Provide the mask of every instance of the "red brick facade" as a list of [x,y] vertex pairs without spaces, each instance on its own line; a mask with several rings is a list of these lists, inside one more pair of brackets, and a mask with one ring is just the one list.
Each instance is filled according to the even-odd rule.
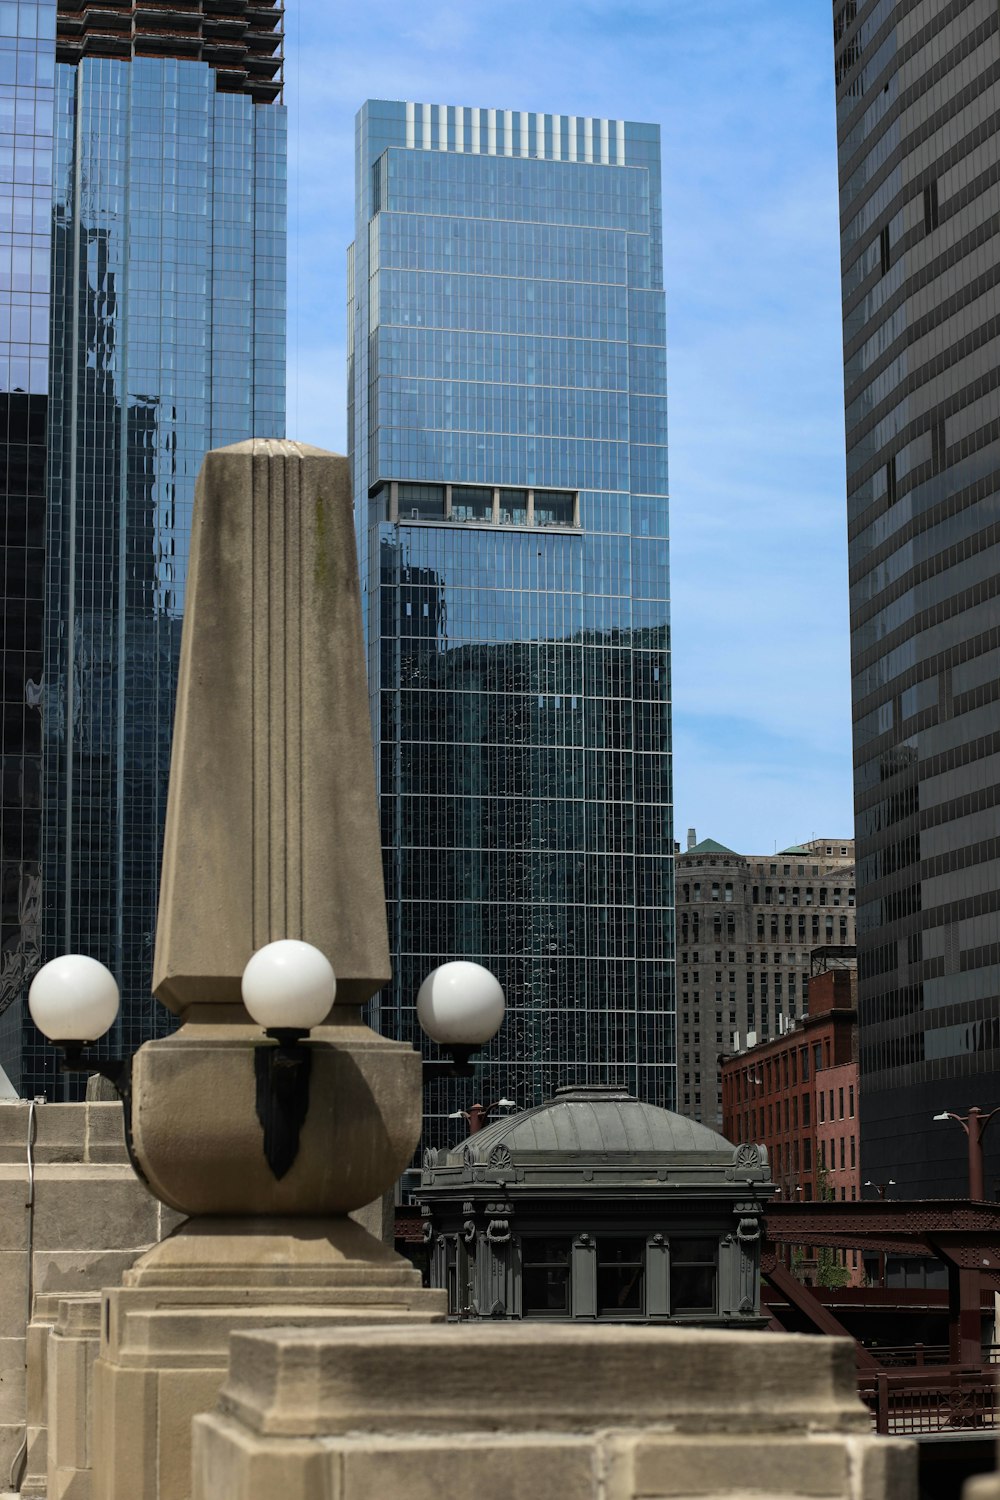
[[809,1015],[779,1037],[723,1061],[721,1069],[723,1108],[723,1133],[729,1140],[762,1142],[768,1147],[773,1177],[784,1199],[799,1197],[807,1201],[832,1196],[847,1202],[860,1196],[856,1042],[855,971],[841,968],[811,978],[809,988]]

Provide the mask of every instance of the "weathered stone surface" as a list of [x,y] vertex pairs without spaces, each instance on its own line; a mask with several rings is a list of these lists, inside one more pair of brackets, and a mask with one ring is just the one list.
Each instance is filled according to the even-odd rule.
[[[732,1431],[758,1430],[763,1421],[772,1432],[835,1423],[838,1430],[866,1430],[868,1418],[854,1390],[853,1347],[844,1341],[702,1330],[556,1326],[528,1323],[500,1325],[451,1325],[438,1329],[373,1329],[363,1336],[335,1330],[234,1335],[231,1373],[225,1392],[226,1408],[259,1432],[287,1436],[310,1435],[318,1422],[325,1433],[372,1430],[372,1423],[384,1420],[384,1392],[392,1388],[392,1431],[424,1432],[488,1429],[498,1423],[520,1431],[567,1431],[598,1421],[605,1426],[640,1426],[660,1422],[667,1398],[671,1421]],[[636,1380],[636,1359],[641,1350],[643,1379]]]
[[439,1500],[442,1494],[472,1495],[483,1500],[763,1500],[916,1500],[914,1445],[872,1436],[855,1390],[852,1347],[846,1342],[764,1334],[617,1327],[520,1325],[290,1329],[233,1335],[230,1371],[215,1411],[194,1422],[194,1500],[271,1500],[279,1474],[281,1494],[296,1500],[358,1500],[405,1493],[408,1500]]
[[49,1338],[49,1395],[48,1500],[89,1500],[91,1489],[91,1457],[92,1369],[99,1347],[101,1323],[101,1296],[97,1292],[60,1299],[58,1320]]
[[227,1369],[229,1345],[234,1329],[268,1328],[277,1323],[316,1326],[435,1321],[445,1316],[445,1294],[424,1290],[413,1267],[347,1217],[336,1220],[192,1221],[142,1258],[124,1278],[124,1285],[105,1294],[103,1315],[106,1337],[94,1370],[94,1500],[187,1500],[190,1495],[191,1423],[196,1414],[212,1409]]
[[[177,1222],[177,1215],[152,1198],[129,1166],[124,1146],[121,1102],[65,1105],[24,1101],[0,1107],[0,1480],[25,1439],[27,1448],[22,1494],[57,1498],[47,1478],[48,1402],[51,1395],[48,1362],[57,1305],[65,1292],[95,1292],[102,1286],[115,1284],[136,1256]],[[34,1308],[26,1343],[29,1222],[31,1232]],[[29,1139],[33,1158],[33,1189],[28,1164]],[[69,1489],[64,1500],[75,1500],[75,1488]]]
[[65,1297],[107,1286],[117,1285],[133,1263],[142,1246],[133,1249],[123,1250],[85,1249],[53,1250],[36,1251],[33,1258],[34,1272],[34,1286],[36,1293],[54,1293]]
[[338,978],[338,1004],[358,1007],[386,982],[390,974],[352,503],[347,459],[291,441],[255,440],[208,453],[198,479],[188,575],[154,970],[154,989],[162,1002],[183,1015],[193,1006],[241,1010],[240,976],[253,951],[276,938],[295,937],[314,944],[330,958]]
[[278,1180],[263,1155],[261,1126],[256,1110],[255,1053],[263,1034],[252,1026],[188,1024],[172,1037],[143,1045],[133,1062],[132,1131],[135,1156],[153,1193],[184,1214],[328,1216],[361,1208],[393,1184],[409,1162],[419,1138],[422,1104],[422,1061],[410,1045],[385,1040],[363,1025],[354,1008],[336,1006],[330,1024],[313,1029],[308,1046],[312,1056],[308,1113],[301,1132],[298,1156],[288,1173]]

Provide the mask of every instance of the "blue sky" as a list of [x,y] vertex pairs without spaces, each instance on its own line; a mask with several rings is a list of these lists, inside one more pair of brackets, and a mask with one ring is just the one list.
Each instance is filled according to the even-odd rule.
[[831,11],[827,0],[563,0],[364,0],[288,0],[286,83],[290,117],[289,435],[344,451],[344,252],[353,232],[353,118],[367,96],[651,120],[662,127],[669,377],[676,830],[682,841],[689,825],[743,852],[765,852],[812,836],[851,834],[849,663],[841,349]]

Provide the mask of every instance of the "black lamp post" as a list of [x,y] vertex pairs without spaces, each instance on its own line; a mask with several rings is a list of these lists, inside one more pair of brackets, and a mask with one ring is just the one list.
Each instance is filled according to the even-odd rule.
[[936,1121],[954,1120],[961,1125],[968,1138],[968,1179],[970,1200],[985,1201],[982,1139],[989,1124],[996,1114],[1000,1113],[1000,1105],[987,1113],[973,1105],[965,1117],[946,1110],[932,1117]]

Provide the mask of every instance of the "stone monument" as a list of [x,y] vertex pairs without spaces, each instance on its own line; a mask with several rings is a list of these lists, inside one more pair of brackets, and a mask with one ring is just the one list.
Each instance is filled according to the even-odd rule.
[[[93,1500],[188,1500],[191,1418],[212,1406],[225,1373],[232,1332],[279,1324],[433,1321],[443,1315],[443,1294],[424,1290],[410,1265],[347,1216],[389,1189],[412,1156],[421,1129],[421,1059],[410,1046],[378,1037],[362,1021],[361,1007],[390,977],[353,517],[346,459],[292,442],[255,440],[207,454],[198,483],[183,635],[154,970],[154,992],[182,1021],[175,1035],[143,1045],[133,1059],[129,1124],[133,1162],[157,1199],[190,1217],[175,1233],[137,1261],[120,1287],[104,1293],[100,1354],[94,1365]],[[288,937],[312,944],[328,957],[337,975],[336,1003],[299,1049],[308,1056],[308,1094],[294,1159],[276,1170],[264,1152],[261,1097],[280,1046],[252,1022],[241,1000],[241,975],[255,949]]]

